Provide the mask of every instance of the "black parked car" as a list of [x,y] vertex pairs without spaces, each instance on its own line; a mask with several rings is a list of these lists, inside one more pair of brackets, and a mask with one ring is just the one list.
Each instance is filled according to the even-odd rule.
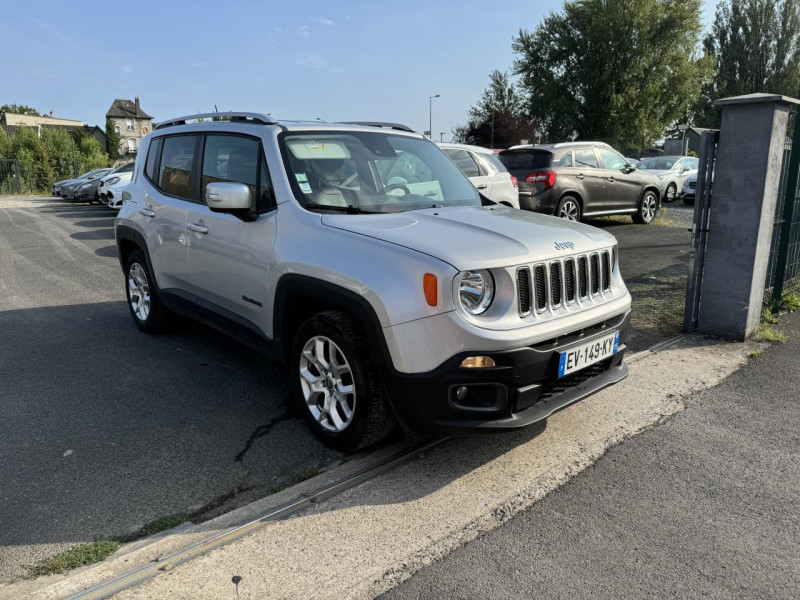
[[518,179],[520,207],[574,221],[587,217],[615,214],[630,214],[636,223],[647,224],[652,222],[660,207],[660,180],[655,176],[641,171],[607,144],[599,142],[573,142],[547,145],[513,147],[499,153],[499,157],[510,173]]

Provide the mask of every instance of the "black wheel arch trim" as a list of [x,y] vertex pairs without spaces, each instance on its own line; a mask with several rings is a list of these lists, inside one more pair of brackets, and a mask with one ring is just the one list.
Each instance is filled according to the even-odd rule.
[[133,243],[139,249],[143,252],[151,276],[157,286],[156,276],[145,240],[143,235],[132,227],[127,225],[117,225],[115,229],[116,242],[121,269],[125,272],[125,259],[122,250],[122,241],[125,240]]
[[[395,372],[390,352],[383,333],[383,327],[374,308],[367,299],[356,293],[333,283],[302,274],[284,274],[278,281],[275,288],[273,311],[273,339],[276,348],[285,349],[287,343],[291,343],[285,330],[289,301],[294,294],[318,299],[322,305],[336,307],[348,312],[359,322],[373,352],[379,371],[387,370]],[[284,351],[284,361],[288,361]]]

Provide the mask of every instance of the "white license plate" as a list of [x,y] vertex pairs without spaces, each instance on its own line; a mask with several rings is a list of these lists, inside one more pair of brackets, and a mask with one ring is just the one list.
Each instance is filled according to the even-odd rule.
[[560,378],[603,360],[608,357],[615,355],[618,351],[619,341],[619,331],[608,334],[605,336],[572,348],[566,351],[560,353],[558,377]]

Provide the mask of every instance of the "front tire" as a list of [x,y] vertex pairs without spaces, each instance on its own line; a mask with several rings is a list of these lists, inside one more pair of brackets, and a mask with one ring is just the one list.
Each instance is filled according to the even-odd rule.
[[556,208],[555,216],[570,221],[579,222],[581,219],[581,210],[580,205],[576,198],[570,196],[566,196],[560,200]]
[[675,202],[677,195],[677,189],[675,184],[671,183],[667,187],[665,192],[665,196],[664,198],[665,202]]
[[635,224],[651,224],[655,218],[658,211],[658,200],[655,192],[648,190],[643,196],[636,213],[631,216]]
[[142,250],[135,250],[130,255],[126,263],[125,276],[128,306],[135,323],[141,330],[147,333],[158,333],[165,329],[169,315],[169,311],[161,302],[155,285],[155,281],[150,272]]
[[395,426],[385,390],[360,327],[352,317],[340,311],[328,311],[311,317],[301,325],[297,332],[292,346],[290,368],[294,396],[299,410],[304,416],[314,433],[326,444],[338,450],[347,452],[370,446],[387,436]]

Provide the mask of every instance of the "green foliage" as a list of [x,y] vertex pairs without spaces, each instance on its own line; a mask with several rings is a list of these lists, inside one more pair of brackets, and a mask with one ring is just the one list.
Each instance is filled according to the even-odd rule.
[[0,106],[0,124],[5,124],[6,120],[5,116],[7,112],[25,115],[40,116],[40,113],[35,109],[29,106],[21,104],[12,103]]
[[663,135],[666,128],[685,115],[699,93],[703,81],[711,76],[710,62],[697,54],[701,31],[701,0],[566,0],[561,12],[550,14],[533,32],[522,30],[511,46],[517,55],[514,68],[528,97],[526,109],[529,117],[538,122],[550,141],[573,139],[604,139],[625,150],[648,145]]
[[480,100],[470,108],[468,124],[454,128],[453,142],[503,148],[520,143],[520,139],[534,139],[536,128],[535,124],[524,116],[524,99],[515,84],[511,83],[508,74],[495,70],[490,75],[490,86],[484,91]]
[[789,338],[787,335],[773,328],[772,326],[762,323],[757,330],[755,334],[755,339],[760,342],[779,343],[783,344],[787,342]]
[[762,92],[796,96],[800,87],[800,0],[724,0],[718,4],[712,29],[705,39],[704,48],[706,54],[716,67],[715,76],[704,85],[701,96],[695,108],[695,122],[700,126],[719,127],[719,111],[712,106],[713,101],[720,98]]
[[780,308],[781,310],[789,312],[794,312],[800,310],[800,293],[791,293],[785,296],[781,299]]
[[75,132],[74,136],[76,139],[76,147],[78,148],[79,164],[79,171],[83,173],[94,169],[106,167],[110,165],[111,161],[105,151],[96,139],[81,132]]
[[47,149],[50,163],[55,181],[71,178],[75,176],[75,167],[77,167],[77,150],[74,146],[72,138],[66,130],[54,128],[42,128],[42,140]]
[[49,575],[55,573],[62,573],[78,567],[103,561],[120,547],[120,542],[111,540],[102,540],[92,543],[80,544],[62,553],[31,568],[30,573],[33,576]]
[[105,126],[106,140],[106,152],[108,156],[112,161],[116,161],[120,156],[119,151],[121,136],[116,132],[114,123],[111,119],[107,117]]

